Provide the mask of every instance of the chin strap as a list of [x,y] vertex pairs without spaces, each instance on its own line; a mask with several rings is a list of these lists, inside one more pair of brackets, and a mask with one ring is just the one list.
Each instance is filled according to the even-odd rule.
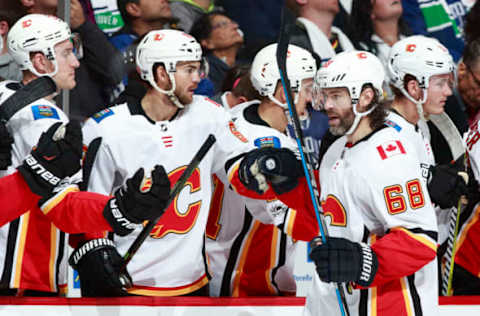
[[167,91],[159,87],[155,81],[156,80],[150,79],[148,80],[150,83],[154,88],[154,89],[163,94],[167,95],[167,96],[172,103],[179,108],[183,110],[184,106],[175,94],[174,91],[176,87],[176,84],[175,79],[172,73],[169,73],[169,78],[172,84],[172,88]]
[[377,106],[377,105],[371,106],[373,107],[364,112],[360,113],[357,110],[357,108],[358,100],[353,100],[352,98],[352,109],[355,116],[354,120],[351,126],[347,132],[346,131],[346,135],[349,135],[353,133],[356,129],[362,117],[364,117],[370,114]]
[[417,110],[419,117],[420,120],[426,120],[425,114],[423,110],[423,104],[426,102],[427,96],[428,93],[426,88],[422,88],[423,94],[423,98],[420,100],[416,100],[406,91],[404,87],[401,87],[400,90],[405,97],[416,105]]

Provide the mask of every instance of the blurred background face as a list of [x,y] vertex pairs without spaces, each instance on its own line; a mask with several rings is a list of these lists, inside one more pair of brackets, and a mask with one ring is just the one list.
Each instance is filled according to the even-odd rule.
[[465,65],[460,68],[464,69],[460,72],[459,70],[458,81],[458,90],[465,102],[471,107],[475,109],[480,108],[480,62],[477,62],[471,67]]
[[372,3],[373,7],[372,14],[372,19],[381,20],[390,19],[394,17],[400,18],[403,11],[402,4],[400,0],[373,0]]
[[333,14],[337,14],[339,11],[339,0],[310,0],[309,3],[310,1],[312,7],[319,11],[325,11],[329,12]]
[[149,21],[155,21],[159,19],[168,19],[172,18],[172,14],[167,0],[139,0],[138,4],[142,11],[142,16],[144,20]]
[[243,42],[243,38],[239,31],[238,24],[226,16],[222,15],[214,15],[210,17],[210,24],[212,28],[211,34],[206,40],[206,47],[211,50],[226,48],[236,45],[241,45]]

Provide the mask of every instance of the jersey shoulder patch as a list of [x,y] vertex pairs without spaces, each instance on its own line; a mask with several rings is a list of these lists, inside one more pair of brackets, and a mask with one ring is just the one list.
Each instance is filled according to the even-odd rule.
[[386,119],[384,123],[385,125],[393,128],[398,132],[400,132],[402,129],[402,127],[395,122],[391,120],[387,119]]
[[58,112],[54,107],[47,105],[33,105],[31,108],[33,115],[34,120],[49,118],[52,119],[60,119],[59,116]]
[[377,150],[382,160],[384,160],[397,155],[406,154],[406,152],[403,145],[400,140],[393,140],[385,142],[384,143],[376,147]]
[[92,116],[92,119],[99,123],[104,119],[107,117],[111,116],[115,114],[111,109],[108,108],[103,110],[99,112],[98,112]]
[[280,140],[278,137],[274,136],[266,136],[264,137],[256,138],[254,141],[254,145],[259,148],[266,147],[280,148],[281,146]]

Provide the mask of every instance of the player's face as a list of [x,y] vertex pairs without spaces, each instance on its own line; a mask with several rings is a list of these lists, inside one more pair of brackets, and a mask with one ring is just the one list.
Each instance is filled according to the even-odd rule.
[[309,78],[307,79],[303,79],[300,91],[298,93],[298,97],[297,101],[296,106],[297,115],[300,117],[305,117],[308,115],[307,111],[307,107],[312,101],[312,94],[313,78]]
[[447,98],[452,94],[452,85],[453,79],[451,74],[444,74],[442,75],[436,75],[431,77],[429,82],[429,86],[427,92],[427,99],[424,105],[424,111],[426,115],[435,114],[440,114],[444,112],[444,109]]
[[459,72],[458,79],[458,89],[462,97],[469,106],[475,109],[480,107],[480,62],[472,64],[474,66],[464,66],[464,72]]
[[391,19],[393,17],[400,17],[403,11],[402,4],[400,0],[373,0],[372,3],[373,4],[372,17],[377,20]]
[[345,88],[328,88],[322,89],[323,101],[323,109],[327,114],[329,121],[329,129],[332,134],[337,136],[344,135],[352,125],[355,117],[352,108],[351,98],[347,89]]
[[[75,77],[75,69],[79,67],[79,62],[75,56],[73,52],[73,44],[68,40],[58,43],[55,47],[55,52],[57,64],[57,73],[53,78],[57,85],[58,89],[65,89],[69,90],[74,88],[76,84]],[[53,65],[51,70],[53,71]]]
[[168,0],[140,0],[138,4],[141,10],[141,15],[143,19],[148,22],[153,22],[159,19],[168,19],[172,17],[172,15]]
[[178,98],[182,104],[186,105],[191,103],[193,99],[194,90],[197,88],[202,76],[201,69],[201,62],[179,62],[177,65],[176,71],[174,75],[176,87],[175,88],[175,93]]

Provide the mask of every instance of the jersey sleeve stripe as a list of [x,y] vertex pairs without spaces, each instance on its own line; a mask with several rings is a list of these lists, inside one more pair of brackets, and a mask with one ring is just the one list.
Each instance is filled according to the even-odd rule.
[[79,190],[77,185],[72,185],[64,189],[52,197],[42,204],[40,208],[45,215],[46,215],[62,201],[68,193],[73,192],[78,192]]
[[288,211],[288,214],[286,224],[285,233],[290,236],[292,236],[297,212],[295,209],[290,208]]
[[390,229],[393,231],[401,231],[405,233],[410,237],[420,242],[431,249],[436,252],[437,250],[437,245],[436,241],[432,240],[427,234],[423,234],[414,233],[411,231],[405,228],[401,227],[397,227]]

